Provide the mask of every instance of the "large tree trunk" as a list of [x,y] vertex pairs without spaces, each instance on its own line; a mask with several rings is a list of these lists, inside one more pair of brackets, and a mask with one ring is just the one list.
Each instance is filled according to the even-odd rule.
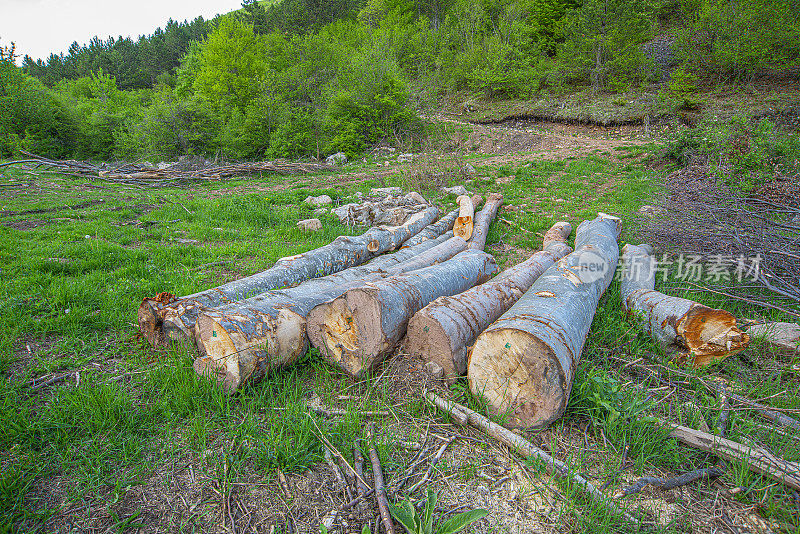
[[194,367],[199,374],[212,376],[219,380],[227,391],[233,392],[245,382],[261,378],[272,369],[289,365],[306,352],[308,345],[306,330],[306,314],[316,306],[339,296],[349,289],[363,285],[366,281],[379,280],[393,273],[445,261],[467,247],[462,239],[444,235],[439,237],[376,259],[364,266],[350,268],[335,274],[307,281],[293,288],[270,291],[256,297],[216,309],[207,309],[200,314],[195,326],[195,339],[201,355],[195,360]]
[[[434,220],[440,211],[433,206],[413,215],[401,226],[372,228],[360,236],[340,236],[328,245],[297,255],[280,259],[269,269],[248,277],[179,299],[166,305],[153,299],[145,299],[138,311],[140,329],[153,346],[162,345],[170,339],[182,342],[190,341],[196,318],[202,307],[214,307],[237,301],[277,287],[291,286],[308,279],[330,274],[364,262],[387,251],[395,249]],[[173,327],[166,331],[162,329],[162,324],[167,319]]]
[[575,251],[548,268],[522,297],[496,322],[479,335],[472,350],[468,370],[469,385],[473,393],[486,396],[492,413],[507,415],[507,425],[514,427],[537,427],[549,424],[562,415],[566,407],[578,361],[600,298],[612,280],[619,255],[617,240],[621,224],[620,219],[600,213],[596,219],[582,222],[577,229]]
[[475,209],[475,207],[470,197],[466,195],[463,195],[458,197],[456,201],[459,206],[459,213],[454,225],[454,236],[460,237],[465,240],[469,240],[473,231],[473,220]]
[[420,356],[423,360],[437,363],[444,371],[445,378],[450,381],[467,373],[467,351],[479,334],[504,313],[528,290],[536,279],[555,262],[571,252],[572,248],[565,243],[573,227],[564,221],[553,226],[547,235],[551,237],[543,250],[532,255],[529,259],[506,270],[492,280],[457,295],[440,297],[415,314],[409,322],[405,347],[410,354]]
[[689,359],[695,368],[705,366],[739,352],[749,345],[750,336],[737,328],[736,318],[727,311],[711,308],[690,300],[666,295],[655,290],[656,265],[650,245],[627,245],[623,248],[621,293],[623,308],[654,338],[668,350],[683,352],[689,350]]
[[487,199],[484,207],[475,217],[472,237],[469,246],[473,249],[483,250],[484,248],[490,225],[496,216],[498,209],[503,203],[503,196],[499,193],[491,193]]
[[314,308],[307,316],[307,328],[310,341],[329,362],[340,367],[351,376],[357,376],[371,369],[393,350],[404,334],[409,320],[416,312],[439,296],[458,294],[487,279],[496,272],[497,267],[491,255],[475,250],[466,250],[444,263],[396,276],[377,280],[348,291],[338,298]]

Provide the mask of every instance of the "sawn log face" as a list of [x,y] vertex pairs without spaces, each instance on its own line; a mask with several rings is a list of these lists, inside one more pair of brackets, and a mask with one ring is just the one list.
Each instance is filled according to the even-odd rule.
[[420,309],[438,297],[444,295],[454,295],[488,279],[498,269],[492,256],[476,250],[466,250],[444,263],[400,275],[374,281],[357,288],[349,290],[339,298],[316,307],[308,315],[308,332],[310,340],[324,358],[353,376],[357,376],[371,369],[392,351],[405,333],[409,319]]
[[[169,339],[185,342],[191,339],[193,326],[201,307],[212,307],[224,305],[274,288],[291,286],[308,279],[334,273],[362,263],[389,250],[393,250],[435,220],[439,212],[438,208],[432,207],[413,215],[401,226],[372,228],[360,236],[340,236],[328,245],[297,255],[280,259],[270,268],[260,273],[182,298],[175,302],[162,306],[149,299],[143,301],[139,317],[147,318],[155,316],[156,320],[145,320],[139,324],[148,341],[162,342]],[[170,320],[170,325],[160,337],[154,329],[161,328],[163,319]]]
[[530,287],[537,278],[556,261],[573,251],[565,242],[572,230],[571,224],[565,222],[556,224],[548,233],[550,237],[544,250],[533,254],[529,259],[506,270],[492,280],[454,296],[440,297],[415,314],[409,323],[405,347],[409,354],[420,356],[424,361],[435,361],[444,371],[445,378],[450,381],[467,373],[467,351],[480,333],[510,308]]
[[624,309],[654,338],[669,351],[687,352],[691,363],[695,368],[708,365],[743,350],[749,344],[750,336],[738,329],[736,318],[727,311],[710,308],[696,302],[655,291],[656,264],[650,246],[626,244],[623,249],[621,295]]
[[576,233],[575,251],[548,268],[518,301],[492,325],[478,337],[472,351],[468,367],[469,384],[473,393],[486,396],[491,412],[507,415],[508,425],[514,427],[539,427],[550,423],[562,415],[566,407],[576,367],[600,297],[611,282],[619,255],[617,240],[620,229],[620,219],[601,213],[595,220],[581,222]]

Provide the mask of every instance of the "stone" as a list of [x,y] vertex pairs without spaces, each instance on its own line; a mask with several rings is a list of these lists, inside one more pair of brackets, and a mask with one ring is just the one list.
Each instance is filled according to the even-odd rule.
[[412,153],[402,153],[404,154],[399,154],[397,157],[397,161],[401,163],[405,162],[409,162],[413,161],[416,156]]
[[346,155],[342,152],[337,152],[337,153],[330,155],[326,158],[326,163],[329,165],[342,165],[347,163],[348,159]]
[[754,325],[746,329],[749,336],[762,338],[767,345],[776,351],[787,356],[792,357],[800,354],[800,325],[795,323],[774,322]]
[[318,207],[328,205],[332,203],[331,197],[327,195],[316,196],[318,197],[309,196],[303,201],[313,207]]
[[337,208],[331,209],[332,213],[343,223],[348,220],[351,212],[351,207],[355,207],[359,205],[355,203],[348,203]]
[[444,371],[442,367],[438,363],[430,361],[425,364],[425,369],[433,378],[440,379],[444,376]]
[[394,196],[398,196],[402,194],[402,189],[399,187],[388,187],[384,188],[372,188],[370,194],[374,196],[385,197]]
[[449,187],[442,188],[442,191],[449,194],[453,194],[457,196],[470,195],[469,191],[462,185],[458,185],[453,187]]
[[643,205],[638,209],[638,213],[644,215],[650,216],[654,216],[660,214],[665,213],[664,209],[659,207],[648,205]]
[[464,172],[468,173],[469,174],[474,174],[476,173],[476,169],[470,164],[465,164],[463,168]]
[[322,229],[322,222],[318,219],[306,219],[298,221],[297,225],[300,230],[306,231],[310,231],[314,232]]
[[314,214],[318,215],[322,215],[328,213],[328,208],[321,207],[314,210],[313,211]]
[[509,183],[514,180],[514,176],[505,176],[497,178],[496,182],[499,184],[505,184]]
[[200,242],[198,240],[181,238],[177,238],[176,241],[177,242],[181,244],[199,245]]
[[406,194],[404,198],[416,204],[427,204],[427,201],[422,195],[415,191],[413,191]]

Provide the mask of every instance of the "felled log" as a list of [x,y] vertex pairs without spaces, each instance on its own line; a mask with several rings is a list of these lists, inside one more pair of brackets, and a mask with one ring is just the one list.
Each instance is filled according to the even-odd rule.
[[316,307],[308,314],[307,325],[309,339],[327,361],[339,367],[352,376],[357,376],[370,370],[392,351],[405,333],[409,319],[419,310],[439,296],[458,294],[486,280],[497,271],[497,267],[492,256],[477,250],[467,250],[440,264],[395,276],[373,281],[348,291],[340,297]]
[[[337,272],[349,267],[360,264],[389,250],[395,249],[434,220],[439,209],[432,207],[413,215],[401,226],[372,228],[360,236],[340,236],[329,244],[297,255],[279,259],[271,268],[256,274],[167,303],[154,299],[145,299],[139,307],[138,314],[140,329],[152,346],[162,345],[170,339],[182,342],[191,340],[194,323],[201,307],[214,307],[237,301],[277,287],[291,286],[308,279]],[[166,319],[170,328],[162,328]]]
[[475,217],[472,237],[470,241],[470,248],[482,250],[484,249],[487,236],[488,236],[489,226],[496,216],[497,212],[503,201],[503,196],[499,193],[493,193],[489,195],[483,208]]
[[753,325],[747,328],[747,333],[752,337],[761,337],[767,345],[778,353],[789,358],[793,357],[800,354],[800,325],[795,323],[776,322]]
[[306,281],[295,287],[269,291],[255,297],[215,309],[204,310],[198,317],[194,331],[196,344],[201,355],[194,362],[195,372],[219,380],[226,391],[233,393],[245,382],[260,379],[273,369],[290,365],[307,351],[308,345],[306,330],[306,316],[312,308],[339,296],[348,289],[362,285],[368,280],[378,279],[424,263],[431,265],[439,261],[444,261],[466,247],[458,246],[457,239],[444,235],[397,252],[379,257],[366,265],[347,269],[338,273]]
[[437,238],[445,233],[449,232],[453,227],[455,221],[460,210],[456,209],[445,215],[437,221],[425,227],[418,233],[407,240],[402,246],[404,248],[414,246],[426,240]]
[[529,259],[506,270],[492,280],[457,295],[440,297],[415,314],[409,322],[405,347],[410,354],[420,356],[425,362],[436,362],[444,371],[444,377],[450,381],[467,373],[467,351],[479,334],[504,313],[525,293],[539,276],[554,263],[572,251],[566,240],[573,229],[569,223],[559,222],[549,231],[547,245],[543,250],[532,255]]
[[621,294],[624,309],[655,339],[668,350],[681,352],[688,351],[689,360],[695,368],[705,366],[739,352],[749,345],[750,336],[738,329],[736,318],[727,311],[711,308],[690,300],[666,295],[655,290],[656,266],[650,245],[637,246],[628,244],[623,248]]
[[578,361],[600,298],[612,280],[619,254],[617,240],[621,225],[620,218],[600,213],[596,219],[582,222],[576,231],[575,251],[548,268],[522,297],[496,322],[479,335],[473,348],[468,367],[469,386],[474,394],[485,395],[492,413],[507,415],[507,425],[514,427],[539,427],[549,424],[562,415],[566,407]]
[[454,225],[454,235],[468,241],[473,233],[473,220],[475,208],[471,198],[465,194],[457,198],[456,202],[459,206],[459,213]]

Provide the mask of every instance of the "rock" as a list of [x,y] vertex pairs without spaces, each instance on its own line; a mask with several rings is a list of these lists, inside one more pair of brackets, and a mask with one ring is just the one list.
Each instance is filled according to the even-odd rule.
[[327,195],[316,196],[318,197],[309,196],[303,201],[313,207],[318,207],[328,205],[332,203],[331,197]]
[[199,240],[181,238],[177,238],[176,241],[177,242],[181,244],[186,244],[197,245],[201,242],[197,241]]
[[444,371],[442,367],[437,363],[432,361],[428,361],[424,366],[426,371],[434,378],[439,379],[444,376]]
[[660,214],[665,213],[664,209],[659,207],[648,205],[643,205],[638,209],[638,213],[649,216],[654,216]]
[[453,194],[457,196],[470,195],[466,188],[462,185],[458,185],[453,187],[446,187],[441,189],[446,193]]
[[463,171],[469,174],[474,174],[476,173],[476,169],[470,164],[465,164],[463,168]]
[[747,333],[754,337],[758,337],[763,338],[764,342],[770,347],[780,353],[790,357],[800,354],[800,325],[793,323],[773,322],[775,323],[765,323],[752,326],[747,329]]
[[342,165],[347,163],[348,159],[346,155],[342,152],[337,152],[337,153],[330,155],[326,158],[326,163],[329,165]]
[[162,170],[166,169],[170,167],[176,163],[177,162],[159,162],[157,165],[157,169]]
[[505,184],[509,183],[514,180],[514,176],[502,176],[504,177],[500,177],[495,181],[499,184]]
[[565,202],[565,200],[561,198],[558,198],[556,199],[555,200],[556,203],[561,203]]
[[417,192],[413,191],[406,194],[404,198],[416,204],[428,204],[427,200],[420,194]]
[[411,162],[415,158],[415,154],[411,153],[402,153],[404,154],[399,154],[397,157],[397,161],[401,163],[406,162]]
[[359,205],[355,203],[349,203],[336,208],[331,210],[334,215],[343,223],[348,220],[349,216],[350,216],[351,208],[354,208]]
[[307,231],[318,231],[322,229],[322,222],[318,219],[307,219],[298,221],[297,225],[300,230]]
[[398,196],[402,194],[402,189],[399,187],[389,187],[385,188],[372,188],[370,194],[374,196],[384,197],[393,196]]
[[328,213],[328,209],[323,207],[313,210],[313,214],[320,215]]

